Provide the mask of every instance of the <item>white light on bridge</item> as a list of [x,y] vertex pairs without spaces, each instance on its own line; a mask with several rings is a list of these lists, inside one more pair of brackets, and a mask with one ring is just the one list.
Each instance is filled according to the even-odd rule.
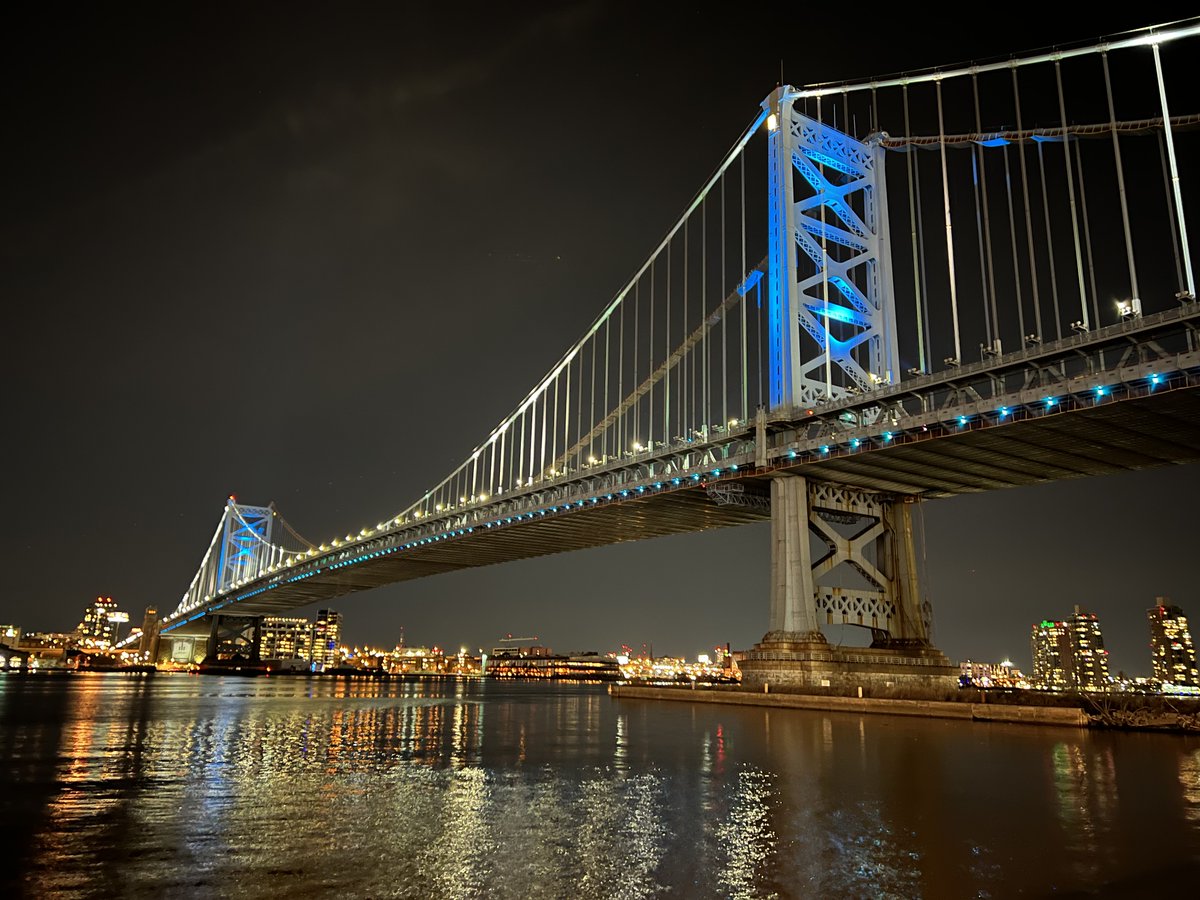
[[1136,298],[1125,300],[1117,301],[1116,305],[1118,314],[1122,319],[1140,317],[1142,313],[1140,299]]

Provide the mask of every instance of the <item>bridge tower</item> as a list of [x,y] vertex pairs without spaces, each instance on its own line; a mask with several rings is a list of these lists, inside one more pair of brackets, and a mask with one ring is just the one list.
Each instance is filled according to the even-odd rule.
[[[770,412],[775,413],[832,403],[875,390],[898,379],[898,356],[889,245],[885,173],[880,135],[863,142],[795,109],[794,90],[784,85],[767,97],[770,199],[768,297]],[[920,595],[910,511],[912,498],[781,475],[771,482],[772,559],[769,631],[748,655],[742,667],[747,685],[784,684],[842,692],[859,686],[875,693],[952,688],[954,681],[950,661],[930,644],[931,611]],[[870,649],[846,652],[830,647],[820,629],[821,621],[857,624],[870,629],[874,640]]]
[[898,379],[898,358],[883,155],[880,134],[862,142],[794,109],[793,88],[779,87],[764,101],[768,114],[769,197],[768,312],[769,334],[769,385],[771,410],[812,406],[872,390]]

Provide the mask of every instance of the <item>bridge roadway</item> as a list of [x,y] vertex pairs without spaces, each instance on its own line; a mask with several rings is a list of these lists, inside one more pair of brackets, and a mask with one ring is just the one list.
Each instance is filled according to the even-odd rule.
[[269,575],[237,587],[166,621],[164,631],[175,630],[212,612],[247,615],[273,614],[387,584],[501,562],[671,534],[737,525],[770,517],[769,479],[787,474],[901,495],[929,498],[1200,461],[1200,303],[1186,302],[1179,308],[903,382],[832,405],[781,411],[693,442],[658,446],[428,518],[375,531],[329,551],[307,554]]

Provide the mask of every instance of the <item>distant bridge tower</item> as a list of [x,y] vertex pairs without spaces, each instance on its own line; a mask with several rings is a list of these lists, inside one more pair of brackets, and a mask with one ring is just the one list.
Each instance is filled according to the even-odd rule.
[[272,561],[275,549],[272,543],[272,534],[274,511],[273,507],[261,507],[239,504],[230,496],[222,522],[221,529],[220,552],[215,572],[216,582],[214,594],[226,590],[236,582],[256,575]]
[[237,503],[232,495],[227,501],[222,516],[198,570],[172,619],[203,605],[214,597],[240,582],[256,578],[284,557],[286,551],[272,542],[276,513],[273,506],[260,507]]
[[898,357],[883,158],[884,150],[877,138],[864,143],[794,109],[795,89],[786,86],[776,89],[763,103],[768,113],[769,147],[769,394],[771,410],[814,405],[889,384],[898,378]]

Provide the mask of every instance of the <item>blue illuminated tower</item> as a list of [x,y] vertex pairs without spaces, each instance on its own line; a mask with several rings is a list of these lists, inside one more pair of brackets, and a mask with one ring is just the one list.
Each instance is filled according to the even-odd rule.
[[769,376],[771,409],[815,404],[894,383],[899,375],[882,144],[878,134],[864,143],[794,109],[795,88],[779,87],[763,102],[768,113],[770,210],[769,233]]

